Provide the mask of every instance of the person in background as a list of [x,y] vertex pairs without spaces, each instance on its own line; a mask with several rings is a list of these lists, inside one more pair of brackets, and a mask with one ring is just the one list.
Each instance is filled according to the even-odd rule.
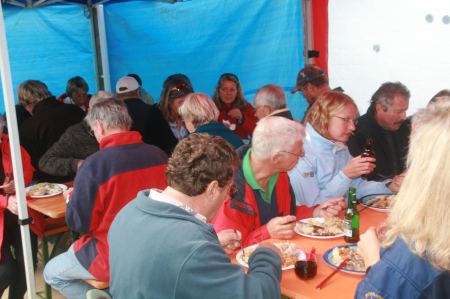
[[217,121],[219,114],[218,110],[214,103],[208,95],[201,93],[192,93],[187,95],[183,103],[179,108],[179,113],[182,118],[189,133],[206,133],[215,136],[220,136],[229,142],[236,149],[243,145],[242,140],[222,123]]
[[[41,171],[54,176],[63,176],[67,177],[71,180],[73,180],[78,170],[86,158],[99,150],[99,145],[92,132],[85,118],[83,121],[71,126],[63,133],[58,141],[53,144],[41,158],[39,161],[39,168]],[[94,94],[89,102],[90,108],[100,99],[112,97],[112,94],[104,91],[99,91],[98,93]]]
[[[313,65],[306,65],[298,74],[296,83],[296,87],[291,90],[292,95],[293,94],[299,91],[302,93],[308,104],[307,110],[305,112],[305,117],[313,103],[317,100],[320,95],[331,90],[329,83],[328,78],[326,74],[322,69],[317,66]],[[344,91],[339,86],[335,91]]]
[[131,73],[131,74],[126,75],[129,77],[133,77],[138,83],[140,87],[139,90],[140,97],[143,102],[149,105],[153,105],[154,103],[153,97],[146,91],[143,87],[142,79],[136,74]]
[[66,212],[66,221],[69,228],[73,231],[81,233],[81,237],[72,244],[68,251],[57,256],[48,262],[44,270],[45,281],[68,298],[86,298],[86,292],[93,287],[84,280],[96,280],[105,284],[109,284],[109,249],[107,241],[107,234],[112,221],[121,208],[134,198],[137,192],[143,189],[151,187],[158,188],[165,188],[167,184],[164,175],[167,159],[166,154],[157,147],[143,143],[140,133],[135,131],[129,131],[132,121],[123,102],[115,98],[99,100],[88,112],[87,121],[100,145],[100,150],[87,158],[79,170],[75,179],[73,191],[69,199]]
[[[6,124],[3,118],[0,118],[0,181],[2,184],[0,187],[0,283],[0,297],[2,297],[4,290],[9,287],[9,299],[23,298],[27,289],[24,264],[21,233],[18,221],[18,205],[15,193],[10,147],[8,135],[3,132]],[[34,169],[31,163],[30,155],[21,147],[21,152],[24,180],[26,186],[32,181]],[[31,247],[34,267],[37,260],[37,235],[32,231],[30,231]]]
[[158,142],[155,144],[161,148],[170,156],[178,141],[186,136],[187,132],[178,110],[180,105],[183,103],[185,96],[193,92],[192,84],[189,78],[183,74],[175,74],[168,77],[164,81],[159,103],[154,106],[157,109],[150,120],[150,126],[157,129],[155,139]]
[[296,207],[294,196],[287,172],[294,167],[303,155],[303,148],[304,130],[301,124],[283,117],[273,116],[261,119],[255,128],[250,148],[242,147],[239,151],[241,158],[241,165],[236,171],[234,178],[236,191],[227,198],[212,222],[216,231],[220,232],[225,229],[235,229],[242,233],[242,245],[247,246],[269,238],[284,239],[290,239],[294,234],[294,228],[297,219],[316,217],[327,217],[335,215],[342,210],[344,203],[343,198],[334,198],[318,206],[311,207],[301,206]]
[[58,97],[58,101],[64,103],[69,104],[73,104],[79,106],[83,111],[87,112],[89,105],[89,101],[92,95],[88,94],[89,88],[87,83],[81,76],[76,76],[69,79],[67,83],[66,92]]
[[168,187],[163,190],[152,189],[139,192],[136,199],[132,201],[119,212],[112,225],[108,237],[110,249],[111,277],[111,293],[114,298],[251,298],[280,298],[281,261],[278,250],[270,243],[263,243],[254,252],[249,260],[249,269],[247,273],[238,265],[231,263],[223,248],[239,240],[239,233],[233,233],[235,239],[221,240],[207,222],[214,216],[233,185],[233,174],[238,162],[237,156],[230,144],[220,137],[194,133],[180,141],[169,160],[166,172]]
[[66,130],[70,126],[82,121],[85,115],[84,111],[75,105],[61,103],[55,100],[44,83],[36,80],[28,80],[20,84],[17,92],[20,104],[23,105],[32,116],[24,121],[19,129],[20,143],[30,155],[33,167],[38,170],[35,173],[35,179],[40,182],[67,182],[71,178],[66,176],[51,176],[39,170],[39,160],[45,153],[60,137]]
[[353,100],[347,95],[340,92],[330,91],[320,96],[318,100],[314,103],[305,118],[307,136],[304,145],[305,155],[289,173],[297,204],[311,206],[325,202],[331,198],[345,195],[350,186],[357,188],[357,198],[370,194],[389,194],[393,191],[398,191],[399,178],[390,185],[390,190],[385,184],[390,182],[376,182],[364,180],[360,177],[369,173],[375,168],[375,158],[357,156],[353,158],[349,153],[346,143],[355,130],[357,107]]
[[448,89],[444,89],[440,91],[435,95],[432,98],[429,102],[428,105],[438,102],[445,101],[450,101],[450,90]]
[[269,84],[260,88],[256,93],[255,98],[254,96],[255,115],[258,119],[268,116],[282,116],[287,118],[293,120],[292,114],[286,105],[286,97],[284,92],[282,88],[274,84]]
[[140,96],[140,87],[138,82],[134,77],[126,76],[119,79],[116,84],[116,96],[125,103],[129,114],[132,119],[132,123],[131,130],[140,132],[145,143],[156,145],[153,137],[154,131],[158,129],[148,124],[152,116],[153,112],[151,106],[144,103]]
[[405,169],[405,162],[408,149],[410,130],[410,122],[406,115],[409,104],[410,93],[406,86],[399,82],[386,82],[381,85],[371,98],[370,106],[365,114],[358,118],[358,122],[354,134],[349,138],[348,146],[350,153],[355,157],[361,154],[369,138],[373,139],[376,161],[376,167],[367,178],[371,180],[382,181],[392,178],[402,173]]
[[450,298],[450,218],[448,214],[450,207],[450,157],[450,106],[448,101],[432,104],[416,113],[412,119],[413,128],[407,161],[407,173],[399,192],[396,196],[389,214],[384,236],[377,235],[375,228],[369,228],[361,237],[357,250],[363,256],[368,273],[358,286],[355,298],[383,298],[387,299],[418,298],[427,298],[431,299]]
[[256,125],[257,120],[255,116],[255,112],[251,104],[245,100],[240,82],[236,75],[229,73],[223,73],[220,77],[215,89],[213,100],[220,112],[218,120],[219,122],[223,122],[239,136],[243,139],[250,138]]

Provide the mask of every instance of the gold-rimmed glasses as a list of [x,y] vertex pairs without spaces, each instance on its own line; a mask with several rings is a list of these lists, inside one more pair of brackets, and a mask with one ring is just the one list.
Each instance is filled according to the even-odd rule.
[[330,117],[335,117],[340,119],[347,123],[347,124],[351,124],[351,123],[355,126],[357,125],[358,121],[357,119],[350,118],[338,116],[337,115],[333,115]]

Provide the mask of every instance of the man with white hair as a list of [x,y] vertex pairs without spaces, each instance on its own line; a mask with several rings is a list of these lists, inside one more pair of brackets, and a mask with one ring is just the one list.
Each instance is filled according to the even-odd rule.
[[254,99],[255,115],[258,119],[268,116],[281,116],[293,120],[292,115],[290,111],[286,106],[286,97],[284,92],[282,88],[274,84],[268,84],[259,89],[256,94]]
[[303,126],[299,123],[280,117],[266,117],[259,121],[253,133],[251,148],[240,148],[241,160],[241,166],[235,171],[234,182],[236,189],[224,203],[212,222],[217,232],[227,229],[234,229],[241,232],[243,246],[247,246],[269,238],[289,239],[293,236],[296,219],[312,217],[325,217],[337,214],[344,206],[343,198],[334,198],[320,205],[309,208],[305,206],[296,206],[294,197],[288,176],[286,172],[294,167],[303,154],[303,139],[305,135]]
[[68,298],[86,298],[86,292],[93,288],[84,280],[95,280],[109,284],[109,249],[107,238],[109,228],[116,214],[130,201],[135,197],[138,191],[148,188],[163,188],[167,186],[164,173],[167,157],[163,151],[156,147],[143,143],[141,135],[135,131],[129,131],[131,124],[131,119],[123,102],[114,98],[101,100],[91,107],[87,116],[87,121],[95,137],[99,143],[100,150],[87,158],[79,170],[75,179],[73,192],[67,206],[66,221],[71,230],[78,232],[82,235],[66,252],[49,261],[44,270],[44,280]]

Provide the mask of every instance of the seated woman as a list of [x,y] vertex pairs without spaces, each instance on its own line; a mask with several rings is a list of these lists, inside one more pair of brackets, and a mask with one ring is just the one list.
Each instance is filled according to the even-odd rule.
[[207,133],[214,136],[219,136],[223,138],[231,144],[236,149],[243,145],[242,140],[222,123],[217,121],[219,114],[218,110],[214,103],[208,95],[201,93],[192,93],[187,95],[183,103],[179,108],[179,113],[181,116],[189,133]]
[[[18,203],[15,194],[10,147],[8,135],[3,133],[5,122],[1,117],[0,120],[0,182],[4,182],[0,187],[0,287],[0,298],[5,289],[9,287],[9,298],[23,298],[27,288],[26,281],[20,227],[18,224]],[[21,152],[24,180],[26,186],[31,182],[34,170],[32,166],[30,156],[22,147]],[[37,242],[37,235],[30,231],[30,235],[34,262],[36,262]]]
[[388,218],[384,237],[377,236],[375,229],[371,228],[361,236],[361,240],[358,244],[358,251],[364,258],[366,267],[370,270],[365,278],[358,286],[355,298],[450,298],[450,218],[448,214],[450,207],[450,140],[450,104],[443,102],[429,105],[427,109],[421,110],[413,116],[413,128],[407,161],[407,173],[399,192],[396,196]]
[[357,191],[357,197],[370,194],[388,194],[397,190],[402,178],[395,178],[388,188],[385,182],[373,182],[362,179],[362,175],[371,173],[375,166],[375,158],[357,156],[353,158],[349,152],[346,144],[355,129],[357,112],[357,106],[349,96],[340,92],[330,91],[320,96],[316,102],[312,105],[305,118],[307,136],[304,145],[305,155],[289,173],[297,204],[311,206],[322,203],[333,197],[344,196],[350,187],[355,187]]
[[179,141],[187,135],[187,132],[182,120],[178,112],[178,108],[183,102],[186,95],[193,92],[191,81],[185,74],[175,74],[168,77],[164,81],[159,103],[152,106],[152,110],[148,119],[149,125],[152,129],[153,133],[151,137],[152,141],[151,143],[159,147],[170,156],[173,150]]
[[244,146],[237,151],[241,157],[241,164],[234,174],[234,183],[235,189],[226,200],[212,222],[217,233],[227,229],[234,229],[242,233],[242,245],[246,246],[257,243],[269,238],[284,239],[290,239],[294,234],[295,220],[313,217],[327,217],[337,215],[344,205],[343,198],[335,198],[315,207],[296,206],[289,178],[286,172],[294,167],[299,159],[303,156],[303,148],[304,130],[300,123],[278,116],[269,116],[260,120],[255,129],[250,148]]
[[58,97],[58,101],[63,103],[72,104],[79,106],[83,111],[87,112],[89,108],[89,103],[91,96],[88,92],[89,91],[89,87],[87,83],[81,76],[76,76],[69,79],[67,83],[66,92]]
[[239,136],[244,139],[250,137],[256,125],[257,120],[254,109],[251,104],[246,101],[244,97],[241,85],[237,76],[230,73],[223,73],[221,76],[215,89],[213,100],[220,112],[218,121],[229,125],[230,128]]

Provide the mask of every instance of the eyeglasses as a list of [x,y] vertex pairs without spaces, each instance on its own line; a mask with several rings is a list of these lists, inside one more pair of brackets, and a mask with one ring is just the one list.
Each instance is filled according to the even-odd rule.
[[358,121],[357,119],[347,118],[334,115],[330,116],[333,117],[335,117],[340,119],[347,123],[348,124],[352,123],[355,127],[357,125]]
[[300,159],[301,158],[304,156],[304,151],[302,150],[301,149],[300,154],[297,154],[289,151],[285,151],[282,150],[278,152],[287,153],[293,155]]

